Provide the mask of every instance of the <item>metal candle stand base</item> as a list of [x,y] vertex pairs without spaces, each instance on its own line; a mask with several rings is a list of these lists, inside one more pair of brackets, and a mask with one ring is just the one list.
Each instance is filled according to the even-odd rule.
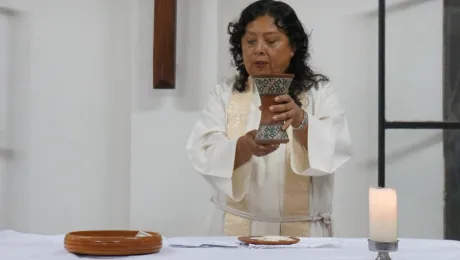
[[391,260],[391,258],[389,254],[389,252],[396,252],[398,249],[398,241],[394,242],[383,242],[373,241],[369,239],[368,240],[368,246],[369,250],[374,252],[378,252],[376,260]]

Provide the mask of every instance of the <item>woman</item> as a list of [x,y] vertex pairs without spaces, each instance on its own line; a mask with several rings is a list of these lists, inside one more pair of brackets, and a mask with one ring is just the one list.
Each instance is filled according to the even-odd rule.
[[[326,77],[312,71],[308,64],[309,56],[309,40],[294,10],[288,5],[279,1],[261,0],[253,3],[243,10],[239,19],[229,24],[230,50],[239,75],[232,80],[221,83],[215,87],[200,119],[195,126],[187,143],[188,154],[194,168],[217,190],[212,200],[216,206],[210,226],[210,235],[251,236],[259,235],[305,236],[332,236],[330,213],[332,205],[333,173],[351,157],[351,143],[346,118],[335,94]],[[276,120],[284,120],[284,129],[289,133],[290,142],[282,145],[257,145],[254,140],[260,117],[260,99],[251,81],[251,74],[290,73],[295,75],[289,90],[289,95],[277,96],[278,105],[270,107],[276,114]]]

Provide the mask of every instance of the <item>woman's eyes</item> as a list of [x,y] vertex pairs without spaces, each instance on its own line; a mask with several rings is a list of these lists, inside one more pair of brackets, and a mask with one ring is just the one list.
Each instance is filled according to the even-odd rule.
[[[277,43],[277,40],[265,40],[266,42],[267,43],[271,45]],[[257,43],[257,40],[248,40],[247,43],[249,44],[253,44]]]

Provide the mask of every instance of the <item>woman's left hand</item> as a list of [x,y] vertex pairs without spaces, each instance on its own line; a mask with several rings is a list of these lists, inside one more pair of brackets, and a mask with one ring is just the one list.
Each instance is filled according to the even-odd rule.
[[275,97],[275,102],[279,103],[279,105],[274,105],[269,108],[271,112],[277,113],[273,118],[273,120],[280,121],[284,121],[283,129],[286,130],[290,126],[297,127],[301,124],[304,117],[304,112],[295,102],[290,95],[283,95]]

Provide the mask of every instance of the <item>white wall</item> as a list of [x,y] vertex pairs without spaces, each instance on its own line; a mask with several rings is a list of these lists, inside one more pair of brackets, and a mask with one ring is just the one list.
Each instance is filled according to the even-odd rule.
[[[2,35],[2,52],[0,57],[2,57],[1,74],[1,110],[2,108],[0,128],[2,133],[0,135],[0,162],[1,166],[0,175],[0,186],[1,190],[0,201],[0,212],[5,213],[10,212],[11,207],[8,205],[16,205],[9,199],[15,191],[12,184],[18,177],[7,173],[18,171],[24,171],[27,167],[27,143],[28,139],[26,135],[27,127],[29,106],[28,97],[28,80],[29,46],[26,35],[30,31],[28,20],[23,13],[9,8],[0,7],[1,18],[2,22],[0,32]],[[2,227],[8,227],[8,219],[13,217],[6,214],[0,214],[0,223]],[[27,193],[23,191],[22,194]]]
[[[203,220],[208,213],[210,188],[192,169],[185,153],[185,143],[210,89],[217,80],[217,46],[214,41],[217,37],[217,1],[211,0],[178,1],[177,50],[177,86],[175,90],[152,90],[152,61],[153,1],[147,0],[132,1],[137,4],[134,8],[133,18],[137,24],[133,27],[135,45],[134,59],[133,104],[131,150],[131,215],[130,222],[132,227],[157,230],[169,235],[188,235],[199,234],[204,227]],[[204,13],[211,14],[204,17]]]
[[7,120],[9,112],[8,109],[8,98],[7,100],[8,92],[7,83],[8,79],[7,74],[8,76],[7,68],[8,70],[8,49],[9,49],[8,45],[10,42],[9,29],[10,27],[8,22],[10,16],[6,10],[0,9],[0,39],[2,39],[0,42],[0,147],[6,147],[6,136]]
[[20,64],[15,76],[18,80],[12,88],[17,93],[12,117],[16,120],[10,132],[15,133],[13,151],[20,159],[10,163],[6,175],[6,204],[1,214],[9,228],[21,231],[47,233],[63,232],[72,229],[103,228],[128,228],[129,207],[130,105],[130,91],[129,62],[121,52],[130,49],[122,44],[127,34],[120,25],[115,8],[125,1],[101,0],[66,1],[54,0],[21,0],[7,1],[1,0],[0,6],[15,9],[27,22],[27,28],[17,28],[16,33],[20,36],[17,45],[22,46],[20,60],[27,56],[27,61]]
[[[5,195],[5,182],[4,180],[6,172],[6,165],[7,161],[6,155],[7,151],[6,144],[6,135],[8,108],[7,97],[8,93],[7,88],[7,71],[8,65],[7,52],[9,40],[8,31],[9,28],[8,23],[8,17],[6,17],[5,11],[0,10],[0,12],[4,15],[0,15],[0,39],[2,39],[0,42],[0,212],[3,212]],[[0,214],[0,229],[4,227],[5,221],[4,217]]]
[[[19,121],[14,123],[15,130],[21,129],[21,144],[13,148],[26,151],[22,160],[11,164],[7,175],[7,204],[1,216],[5,218],[7,228],[36,233],[62,233],[72,229],[101,228],[139,228],[159,231],[168,236],[201,234],[209,208],[210,187],[192,170],[184,151],[185,141],[211,88],[219,78],[233,74],[228,57],[226,27],[229,20],[236,17],[249,0],[178,0],[177,86],[176,90],[152,90],[152,57],[153,1],[147,0],[0,0],[0,6],[11,7],[26,13],[30,28],[22,31],[22,36],[30,40],[29,66],[22,64],[23,92],[14,107],[24,107]],[[313,31],[312,40],[314,65],[330,76],[348,113],[354,146],[354,159],[337,174],[334,213],[338,236],[366,237],[367,233],[367,188],[376,183],[377,106],[376,102],[377,76],[377,46],[376,1],[360,0],[291,0],[286,2],[292,5],[308,29]],[[441,119],[442,1],[434,0],[408,10],[388,14],[388,41],[387,110],[389,119],[409,120],[418,119]],[[443,181],[442,146],[438,137],[419,131],[393,131],[388,133],[388,186],[397,187],[400,195],[400,236],[442,238],[442,199]],[[394,153],[427,138],[434,144],[413,152]],[[429,161],[431,165],[422,165],[419,161]],[[408,100],[415,107],[407,109]]]

